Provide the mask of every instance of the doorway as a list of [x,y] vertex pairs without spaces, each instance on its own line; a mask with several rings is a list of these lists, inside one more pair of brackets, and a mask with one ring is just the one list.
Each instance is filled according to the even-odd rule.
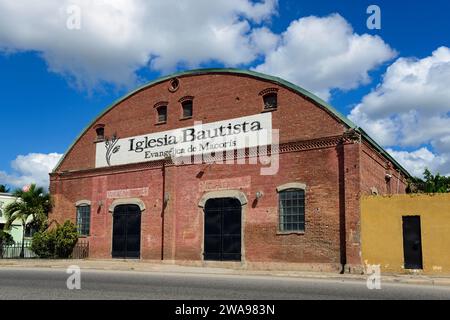
[[204,210],[204,260],[227,261],[241,261],[241,245],[242,237],[241,233],[242,221],[242,207],[240,201],[234,198],[214,198],[208,200],[205,205]]
[[140,206],[128,204],[126,205],[119,205],[114,208],[113,219],[112,255],[113,258],[140,258],[140,249],[141,227],[141,211],[139,207]]
[[404,260],[404,265],[405,269],[422,269],[423,267],[422,255],[421,232],[421,225],[420,216],[402,216],[403,224],[403,238]]

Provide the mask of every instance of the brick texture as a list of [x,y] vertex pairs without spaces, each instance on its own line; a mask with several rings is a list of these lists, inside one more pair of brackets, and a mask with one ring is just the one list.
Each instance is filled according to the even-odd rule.
[[[60,222],[69,219],[74,221],[76,215],[75,202],[86,199],[92,202],[91,215],[90,256],[96,258],[111,258],[112,216],[108,209],[114,200],[107,196],[110,191],[148,188],[148,192],[139,196],[147,208],[142,212],[141,243],[141,258],[155,260],[202,261],[204,211],[197,205],[205,192],[230,189],[243,191],[249,202],[243,208],[243,261],[250,263],[304,263],[361,265],[360,248],[360,198],[362,194],[370,194],[375,188],[382,194],[405,192],[405,180],[385,158],[364,141],[356,140],[348,141],[344,137],[347,128],[327,111],[297,93],[276,84],[248,76],[224,74],[206,74],[180,78],[180,89],[173,93],[169,92],[167,81],[139,91],[110,110],[87,130],[70,151],[55,173],[51,174],[51,190],[55,205],[50,218]],[[106,136],[116,134],[122,138],[189,126],[195,121],[212,122],[256,114],[263,112],[263,102],[258,93],[267,88],[278,88],[278,110],[273,112],[273,129],[280,129],[280,144],[342,136],[342,141],[332,146],[310,147],[295,151],[281,153],[278,174],[271,176],[259,175],[262,164],[232,164],[198,164],[182,165],[138,164],[95,170],[95,125],[104,123]],[[304,234],[279,234],[278,229],[278,196],[275,187],[290,182],[306,183],[306,226]],[[192,119],[181,120],[181,104],[177,101],[184,96],[194,96],[194,115]],[[168,120],[166,124],[156,125],[156,113],[153,106],[160,101],[168,101]],[[163,192],[171,197],[163,211]],[[264,196],[256,201],[255,193],[262,190]],[[386,172],[393,176],[388,184],[385,178]],[[165,190],[161,188],[165,174]]]

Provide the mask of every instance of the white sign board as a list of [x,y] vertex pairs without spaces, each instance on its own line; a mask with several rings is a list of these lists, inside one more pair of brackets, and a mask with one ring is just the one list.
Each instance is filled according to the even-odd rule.
[[96,167],[102,167],[160,160],[169,157],[173,158],[200,155],[205,155],[217,152],[271,145],[272,141],[272,113],[263,113],[261,114],[205,124],[200,123],[190,127],[126,138],[113,138],[96,144]]

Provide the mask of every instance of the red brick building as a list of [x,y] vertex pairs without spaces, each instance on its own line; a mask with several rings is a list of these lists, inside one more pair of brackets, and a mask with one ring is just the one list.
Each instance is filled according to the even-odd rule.
[[[326,270],[360,270],[362,263],[360,253],[360,195],[374,193],[385,194],[404,193],[409,174],[362,130],[314,95],[284,80],[250,71],[215,69],[184,72],[153,81],[116,102],[93,121],[68,150],[52,174],[50,187],[55,203],[51,218],[60,222],[69,219],[77,223],[81,234],[90,242],[90,258],[135,258],[197,264],[213,261],[235,261],[232,265],[253,268],[288,268]],[[211,163],[207,161],[181,163],[168,157],[177,150],[180,142],[193,142],[213,146],[214,134],[222,135],[229,145],[223,145],[209,156],[232,150],[234,164]],[[269,165],[256,160],[261,149],[240,148],[239,138],[268,128],[270,135],[279,128],[279,147],[268,148],[270,156],[277,159],[275,175],[264,175],[261,170]],[[193,129],[200,120],[208,130]],[[192,160],[194,153],[183,155]]]

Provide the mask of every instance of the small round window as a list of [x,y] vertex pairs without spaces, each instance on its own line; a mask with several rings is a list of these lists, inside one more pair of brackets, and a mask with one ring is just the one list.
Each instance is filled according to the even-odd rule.
[[171,80],[169,86],[169,90],[170,92],[174,92],[178,90],[179,86],[179,80],[176,78],[175,78]]

